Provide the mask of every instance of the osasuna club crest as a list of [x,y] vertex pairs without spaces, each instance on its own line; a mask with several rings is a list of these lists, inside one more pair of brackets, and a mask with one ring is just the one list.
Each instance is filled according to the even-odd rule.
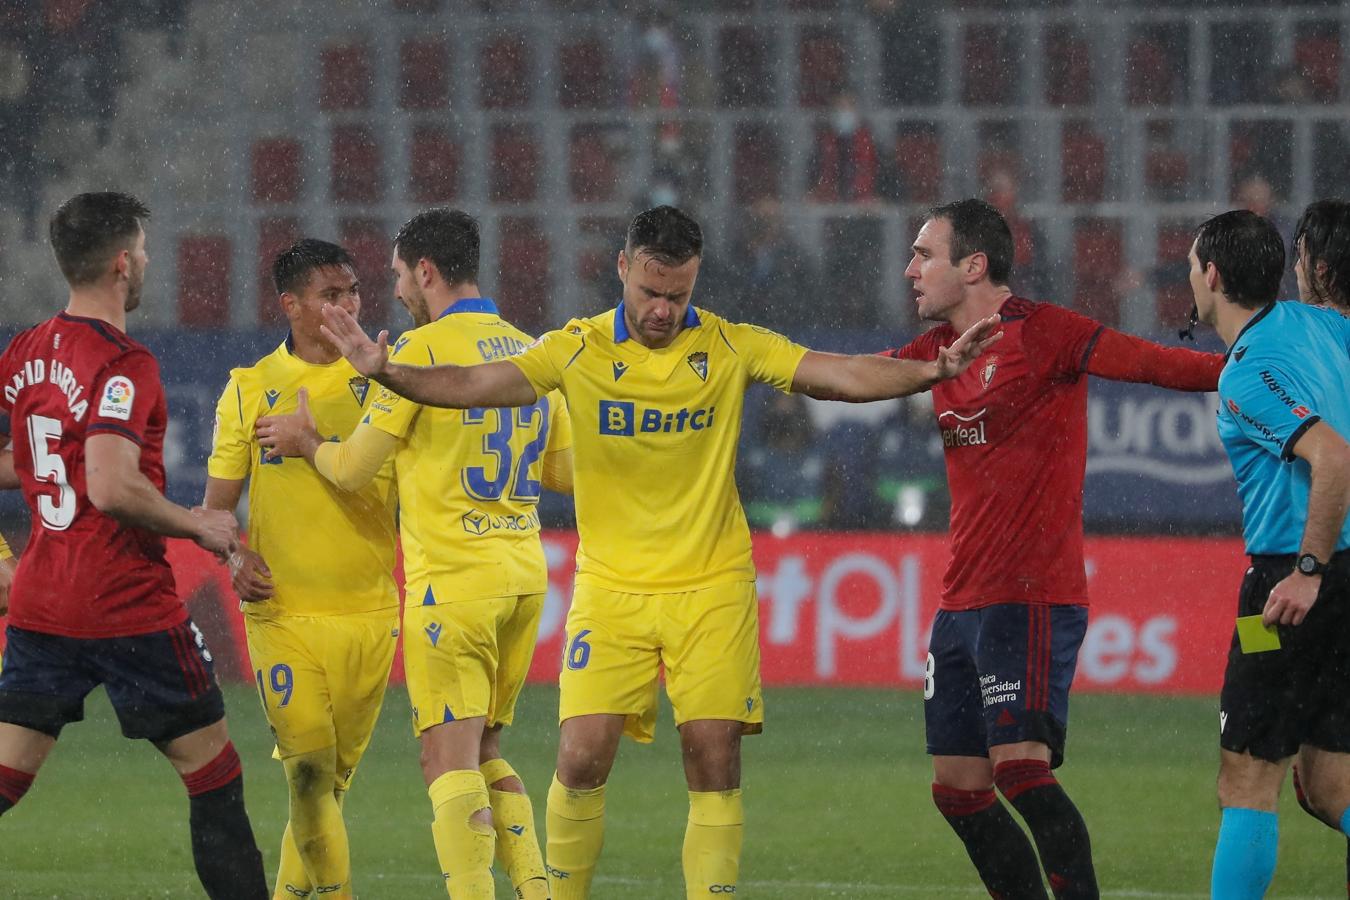
[[997,356],[989,356],[980,370],[980,377],[983,389],[988,389],[995,376],[999,360]]
[[689,354],[687,362],[702,381],[706,382],[708,371],[708,356],[706,352],[700,351]]
[[359,376],[353,376],[348,381],[349,387],[357,401],[359,405],[364,406],[368,392],[370,382],[367,377]]

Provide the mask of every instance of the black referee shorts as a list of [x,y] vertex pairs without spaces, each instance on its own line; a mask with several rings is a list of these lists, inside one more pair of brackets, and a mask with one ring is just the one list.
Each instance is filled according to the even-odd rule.
[[[1329,571],[1323,577],[1318,599],[1300,626],[1278,626],[1281,648],[1273,651],[1243,654],[1234,628],[1221,696],[1220,747],[1273,762],[1291,757],[1305,744],[1333,752],[1350,752],[1350,551],[1343,551],[1332,557]],[[1260,615],[1274,586],[1293,571],[1296,556],[1253,556],[1239,593],[1238,616]]]

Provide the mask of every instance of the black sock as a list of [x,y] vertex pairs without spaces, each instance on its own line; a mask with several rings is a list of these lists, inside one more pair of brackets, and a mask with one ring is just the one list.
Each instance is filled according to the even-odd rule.
[[262,860],[245,810],[242,773],[238,757],[231,743],[227,745],[218,757],[199,770],[183,777],[190,799],[190,825],[193,856],[199,878],[210,900],[270,900]]
[[963,843],[985,886],[995,900],[1044,900],[1046,896],[1036,856],[1025,834],[998,799],[993,790],[964,791],[933,783],[933,799],[939,810]]
[[1000,763],[995,770],[995,780],[1000,790],[1026,822],[1031,832],[1055,897],[1059,900],[1096,900],[1100,896],[1093,867],[1089,834],[1082,816],[1057,781],[1045,761],[1024,759]]

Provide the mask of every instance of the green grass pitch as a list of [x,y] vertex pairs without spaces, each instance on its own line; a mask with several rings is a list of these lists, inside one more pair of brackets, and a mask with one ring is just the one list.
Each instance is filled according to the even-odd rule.
[[[921,699],[909,692],[778,688],[766,696],[767,731],[745,743],[747,826],[740,894],[765,898],[974,898],[985,896],[963,851],[931,803],[929,766],[923,752]],[[123,740],[101,691],[88,702],[88,721],[69,728],[23,804],[0,819],[0,898],[134,898],[199,896],[188,847],[185,793],[169,767],[149,745]],[[1076,696],[1066,765],[1059,775],[1089,822],[1104,897],[1206,898],[1209,864],[1218,822],[1213,786],[1217,762],[1215,700]],[[428,826],[430,816],[403,691],[391,690],[376,734],[346,806],[356,884],[361,898],[444,897]],[[608,794],[606,845],[593,894],[595,898],[682,898],[680,851],[686,804],[673,725],[666,710],[653,746],[624,743]],[[1271,898],[1345,897],[1345,839],[1303,815],[1285,789],[1279,866]],[[232,734],[245,762],[249,810],[272,875],[286,812],[282,768],[269,758],[269,736],[254,694],[243,686],[227,688]],[[555,745],[556,690],[530,687],[521,700],[517,726],[508,733],[505,750],[530,787],[540,824]],[[498,897],[510,897],[510,887],[501,879]]]

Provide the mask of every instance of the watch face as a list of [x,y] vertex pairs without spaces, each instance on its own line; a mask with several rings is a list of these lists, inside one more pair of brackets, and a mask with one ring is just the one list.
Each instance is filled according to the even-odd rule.
[[1298,568],[1302,573],[1311,575],[1316,573],[1320,567],[1318,560],[1309,553],[1299,557],[1297,564]]

